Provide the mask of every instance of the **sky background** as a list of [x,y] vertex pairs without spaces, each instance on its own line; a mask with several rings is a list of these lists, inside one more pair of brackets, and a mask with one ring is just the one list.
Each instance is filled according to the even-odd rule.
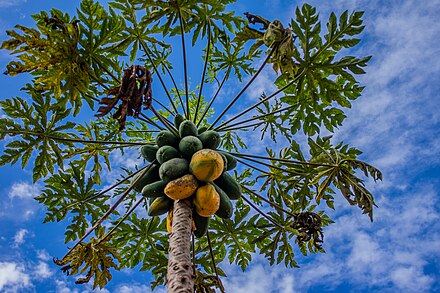
[[[335,140],[343,140],[365,152],[360,158],[379,168],[384,173],[384,181],[378,184],[367,181],[368,188],[373,191],[379,208],[375,210],[373,223],[356,208],[350,207],[341,196],[335,199],[336,210],[329,214],[337,222],[326,228],[324,248],[328,253],[296,258],[301,269],[287,269],[282,266],[269,267],[266,261],[256,256],[246,272],[242,273],[233,265],[221,264],[230,277],[223,281],[228,292],[283,292],[440,292],[440,200],[439,196],[440,176],[440,103],[439,99],[440,85],[440,4],[440,0],[420,1],[403,0],[397,1],[307,1],[319,10],[324,25],[331,10],[339,14],[347,10],[365,10],[363,40],[353,53],[359,56],[373,55],[365,75],[358,78],[366,87],[364,94],[347,113],[345,124],[334,134]],[[0,167],[0,292],[92,292],[89,285],[74,285],[74,278],[65,277],[52,262],[52,257],[65,254],[64,224],[43,224],[44,210],[33,199],[39,192],[41,185],[32,185],[30,170],[13,167]],[[5,30],[12,29],[15,24],[32,25],[31,14],[54,7],[72,12],[80,1],[52,1],[0,0],[0,42],[6,38]],[[248,1],[239,1],[235,7],[237,12],[249,11],[271,19],[277,18],[286,23],[294,13],[295,6],[304,2],[274,0],[270,1]],[[152,279],[148,273],[131,270],[123,270],[114,274],[114,278],[102,292],[150,292],[148,283]],[[12,78],[0,75],[0,100],[16,96],[27,77]],[[244,99],[253,100],[264,91],[271,92],[273,73],[269,70],[263,72],[255,84],[246,94]],[[11,57],[3,49],[0,53],[0,70],[4,70]],[[252,145],[251,136],[244,137],[256,152],[263,145]],[[135,160],[123,163],[133,165]],[[162,287],[155,292],[165,292]],[[226,92],[235,90],[232,86]]]

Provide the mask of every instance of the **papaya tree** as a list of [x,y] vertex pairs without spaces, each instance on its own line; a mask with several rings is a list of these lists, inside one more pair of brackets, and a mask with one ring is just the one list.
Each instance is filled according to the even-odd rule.
[[[232,11],[233,0],[113,0],[104,5],[92,0],[82,0],[74,16],[55,9],[34,14],[35,27],[18,26],[7,32],[8,37],[0,47],[16,57],[7,66],[5,73],[11,76],[28,73],[32,80],[22,87],[23,97],[5,98],[0,103],[4,115],[0,120],[0,137],[5,140],[0,165],[21,163],[22,168],[32,165],[33,181],[44,185],[42,192],[35,199],[46,207],[45,222],[69,221],[65,230],[66,254],[54,261],[68,275],[81,275],[76,282],[80,284],[93,280],[93,286],[102,288],[111,280],[113,270],[140,265],[154,275],[153,288],[165,284],[170,292],[225,292],[221,280],[228,280],[219,263],[228,261],[246,269],[255,253],[264,256],[270,264],[298,267],[294,254],[323,253],[324,227],[333,222],[328,214],[334,207],[334,197],[342,195],[350,205],[356,205],[372,220],[375,203],[371,192],[365,187],[364,178],[370,176],[376,181],[382,178],[380,171],[358,158],[361,151],[342,142],[334,143],[331,136],[345,120],[344,111],[360,96],[363,88],[356,79],[371,58],[347,55],[358,43],[363,28],[361,12],[330,13],[324,29],[315,7],[307,4],[297,8],[289,23],[248,12],[238,16]],[[244,93],[254,85],[263,71],[272,77],[273,91],[248,100]],[[135,168],[128,168],[113,158],[132,156],[133,148],[140,158]],[[265,144],[260,153],[249,152],[248,144]],[[116,179],[108,187],[108,172]]]

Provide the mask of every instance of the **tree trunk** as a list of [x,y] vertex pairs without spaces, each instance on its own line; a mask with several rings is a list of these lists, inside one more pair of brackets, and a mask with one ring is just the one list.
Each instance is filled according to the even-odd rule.
[[186,199],[187,200],[176,200],[174,204],[172,226],[172,231],[169,237],[169,250],[167,276],[167,282],[168,292],[173,293],[181,292],[190,293],[194,292],[194,280],[195,278],[191,258],[191,239],[192,217],[192,205],[190,201]]

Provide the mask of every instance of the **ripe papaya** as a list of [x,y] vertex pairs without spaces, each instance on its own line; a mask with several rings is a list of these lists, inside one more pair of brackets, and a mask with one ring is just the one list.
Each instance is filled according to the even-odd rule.
[[167,232],[170,233],[172,232],[172,224],[173,214],[173,210],[171,209],[168,214],[166,218],[166,224]]
[[214,149],[215,149],[220,145],[221,139],[221,138],[218,132],[212,130],[208,130],[198,135],[198,137],[202,143],[203,144],[203,148]]
[[213,182],[224,191],[231,200],[236,200],[240,198],[241,196],[241,188],[238,182],[227,172],[224,172]]
[[204,217],[208,217],[214,214],[219,209],[220,203],[220,197],[216,190],[214,186],[209,183],[208,184],[201,186],[197,188],[193,202],[196,211],[199,215]]
[[227,219],[231,218],[233,214],[233,209],[232,202],[224,191],[214,183],[213,182],[209,183],[212,184],[219,195],[220,197],[220,202],[219,209],[214,214],[221,218]]
[[177,129],[179,129],[181,123],[185,120],[184,116],[183,116],[180,114],[176,114],[176,116],[174,116],[174,124]]
[[171,181],[167,183],[164,190],[165,194],[170,198],[174,200],[183,199],[190,197],[196,191],[198,186],[198,182],[194,176],[190,174],[188,174],[176,179]]
[[202,142],[196,137],[194,136],[185,136],[180,140],[179,145],[179,150],[182,154],[185,157],[190,159],[193,155],[195,153],[203,148]]
[[174,158],[179,158],[181,157],[179,151],[173,147],[168,145],[166,145],[159,148],[156,154],[156,158],[159,163],[162,164],[167,161]]
[[165,145],[173,146],[177,146],[179,142],[179,138],[169,131],[165,130],[161,130],[156,136],[156,144],[160,147],[164,146]]
[[205,217],[201,216],[194,211],[193,214],[193,221],[195,226],[194,235],[198,238],[202,237],[203,236],[207,233],[209,225],[210,219],[210,217]]
[[198,134],[198,130],[196,126],[192,121],[188,120],[185,120],[180,124],[179,129],[179,134],[181,138],[182,138],[186,136],[197,136]]
[[158,197],[155,199],[153,201],[150,205],[148,211],[148,215],[151,216],[159,216],[166,213],[167,212],[172,208],[173,204],[173,200],[172,200],[166,196],[160,196],[162,197]]
[[194,154],[191,159],[189,166],[190,172],[199,180],[204,182],[208,182],[213,181],[219,177],[223,171],[224,167],[224,163],[222,158],[216,151],[208,149],[202,149]]
[[167,161],[161,165],[159,169],[159,173],[160,179],[161,179],[167,182],[181,177],[184,175],[188,174],[189,170],[189,165],[187,160],[182,158],[174,158]]
[[228,171],[232,170],[236,167],[237,163],[237,161],[235,157],[229,153],[225,151],[222,151],[218,150],[218,151],[220,154],[225,156],[227,160],[227,165],[225,165],[225,170]]
[[[152,165],[146,173],[138,180],[136,184],[134,184],[133,189],[137,192],[142,192],[143,187],[147,185],[148,184],[155,182],[159,180],[159,165],[157,164],[152,164]],[[142,173],[142,170],[140,173],[133,177],[132,181],[132,185]]]
[[164,189],[167,183],[167,182],[160,180],[146,185],[145,185],[142,190],[142,194],[144,197],[151,198],[155,198],[161,196],[165,196]]
[[141,154],[143,158],[149,162],[153,162],[156,158],[156,154],[159,148],[157,145],[148,144],[141,147]]

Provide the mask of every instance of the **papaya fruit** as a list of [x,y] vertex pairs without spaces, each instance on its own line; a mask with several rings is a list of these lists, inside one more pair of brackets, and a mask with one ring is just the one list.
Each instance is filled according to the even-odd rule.
[[167,145],[166,145],[159,148],[156,154],[156,158],[159,163],[162,164],[167,161],[174,158],[180,158],[181,156],[178,150],[171,146]]
[[209,217],[205,217],[201,216],[194,211],[193,214],[193,220],[195,227],[194,234],[197,238],[201,238],[202,237],[207,233],[209,225],[210,219]]
[[199,180],[203,182],[208,182],[213,181],[219,177],[223,171],[224,167],[224,163],[222,157],[216,151],[209,149],[202,149],[194,154],[191,159],[189,166],[190,172]]
[[198,129],[198,134],[200,134],[206,131],[207,131],[208,127],[206,126],[200,126]]
[[177,129],[179,129],[181,123],[185,120],[184,116],[183,116],[180,114],[176,114],[176,116],[174,116],[174,124]]
[[161,147],[165,145],[173,146],[177,147],[177,146],[179,142],[179,138],[169,131],[165,130],[161,130],[156,136],[156,145],[157,143],[158,147]]
[[220,203],[219,208],[214,214],[221,218],[227,219],[231,218],[233,214],[233,209],[232,202],[224,191],[214,183],[212,182],[209,184],[213,185],[215,189],[219,195],[220,199]]
[[225,156],[227,160],[227,165],[225,165],[225,171],[229,171],[234,169],[236,167],[237,163],[237,161],[235,157],[229,153],[227,152],[218,150],[218,151],[220,154]]
[[226,171],[227,165],[228,163],[227,158],[223,153],[219,152],[218,152],[221,156],[223,160],[224,164],[224,167],[223,172]]
[[171,181],[167,183],[164,190],[165,194],[170,198],[174,200],[184,199],[189,197],[194,194],[198,187],[198,182],[194,176],[190,174],[188,174],[176,179]]
[[166,196],[162,196],[154,199],[150,205],[148,211],[148,215],[151,216],[159,216],[166,213],[167,212],[172,208],[174,201],[169,198]]
[[181,138],[185,137],[186,136],[197,136],[198,134],[198,130],[196,126],[192,121],[188,120],[184,120],[179,126],[179,134]]
[[221,142],[221,138],[218,132],[212,130],[208,130],[198,135],[198,137],[202,143],[203,144],[203,148],[214,149],[215,149],[219,146]]
[[[147,185],[148,184],[155,182],[159,180],[159,165],[157,164],[152,164],[152,165],[148,171],[138,180],[136,184],[134,184],[133,189],[137,192],[142,192],[143,187]],[[132,181],[132,185],[142,173],[142,170],[140,173],[133,177]]]
[[162,196],[165,196],[164,189],[167,183],[167,182],[160,180],[146,185],[142,188],[142,195],[145,197],[150,198],[154,198]]
[[182,177],[184,175],[188,174],[189,170],[189,165],[187,160],[182,158],[173,158],[160,165],[159,172],[160,179],[165,181],[168,182],[175,179]]
[[241,196],[241,188],[238,182],[227,172],[224,172],[213,182],[224,191],[231,200],[236,200],[240,198]]
[[203,148],[202,142],[196,137],[194,136],[185,136],[180,140],[179,145],[178,147],[183,156],[190,159],[193,155],[195,153]]
[[141,147],[141,154],[143,158],[149,162],[153,162],[156,158],[156,154],[159,148],[157,145],[154,145],[148,144]]
[[173,210],[171,209],[168,214],[166,218],[166,224],[167,232],[170,233],[172,232],[172,224],[173,214]]
[[196,211],[199,215],[204,217],[208,217],[214,214],[219,209],[220,203],[220,197],[214,186],[209,183],[199,187],[196,191],[195,196],[193,200],[194,207]]

